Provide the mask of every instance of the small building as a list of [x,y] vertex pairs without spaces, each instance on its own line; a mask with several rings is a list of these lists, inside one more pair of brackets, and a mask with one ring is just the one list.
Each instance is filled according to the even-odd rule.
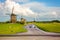
[[23,24],[26,24],[26,19],[22,18],[21,17],[21,21],[19,21]]

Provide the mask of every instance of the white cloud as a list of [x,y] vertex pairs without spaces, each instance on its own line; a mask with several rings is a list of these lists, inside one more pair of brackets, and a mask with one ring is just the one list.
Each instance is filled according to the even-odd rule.
[[[44,4],[46,3],[33,2],[30,2],[25,4],[21,4],[21,5],[17,2],[27,2],[31,0],[12,0],[14,1],[10,0],[6,0],[5,4],[3,3],[1,4],[0,2],[0,9],[1,7],[0,11],[1,13],[0,14],[3,13],[3,14],[10,13],[11,13],[13,5],[14,7],[14,13],[20,15],[27,16],[28,18],[28,16],[32,17],[45,18],[49,18],[47,19],[51,18],[60,18],[60,7],[48,7]],[[4,5],[3,6],[3,4],[4,4]],[[2,12],[2,10],[3,10],[3,11]],[[38,16],[37,17],[37,15],[38,15]],[[56,17],[56,16],[57,16],[58,17]]]
[[57,15],[57,14],[54,10],[52,13],[53,15]]
[[[28,8],[24,7],[23,7],[19,4],[13,1],[9,0],[7,0],[4,5],[4,13],[2,10],[3,14],[6,13],[10,14],[9,13],[11,14],[13,6],[14,6],[14,14],[26,16],[35,17],[36,16],[34,12]],[[2,8],[3,8],[3,7],[2,6]]]
[[24,6],[31,9],[32,11],[40,15],[38,16],[41,18],[56,18],[57,15],[57,19],[59,17],[60,19],[59,15],[60,17],[60,10],[59,12],[60,8],[60,7],[49,7],[45,6],[45,4],[44,3],[32,2],[33,3],[29,3],[22,6]]
[[11,1],[20,2],[25,3],[31,1],[29,0],[13,0]]
[[5,13],[4,8],[4,3],[0,3],[0,16],[4,16],[5,14],[6,13],[3,14],[4,11]]

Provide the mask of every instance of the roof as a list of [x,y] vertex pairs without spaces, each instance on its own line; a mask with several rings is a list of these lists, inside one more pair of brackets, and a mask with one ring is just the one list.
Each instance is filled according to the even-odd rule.
[[12,13],[11,16],[16,16],[16,15]]

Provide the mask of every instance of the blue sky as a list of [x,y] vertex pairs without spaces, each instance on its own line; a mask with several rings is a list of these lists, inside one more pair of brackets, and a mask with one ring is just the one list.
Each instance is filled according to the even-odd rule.
[[[34,13],[36,14],[37,13],[37,15],[40,15],[39,17],[37,17],[38,19],[35,19],[39,21],[41,20],[42,21],[42,20],[45,21],[45,20],[54,20],[54,19],[57,19],[60,20],[60,0],[23,0],[23,1],[22,0],[19,1],[19,0],[13,0],[12,1],[10,0],[8,1],[8,0],[0,0],[0,5],[2,6],[0,7],[0,15],[1,17],[0,17],[0,21],[7,21],[7,20],[10,20],[10,17],[5,15],[5,16],[3,15],[4,14],[4,12],[8,13],[7,12],[9,13],[8,11],[5,11],[5,9],[2,9],[6,7],[7,10],[7,6],[9,6],[10,5],[11,6],[12,4],[17,4],[18,3],[18,5],[17,6],[21,6],[22,7],[23,6],[23,8],[22,9],[23,11],[26,12],[24,11],[24,8],[26,9],[26,11],[28,10],[28,13],[31,12],[31,14]],[[30,21],[33,20],[34,17],[33,18],[30,17],[25,17],[26,16],[26,13],[24,15],[23,17],[26,18],[27,20],[29,20],[29,18],[30,18]],[[3,5],[5,5],[5,2],[6,4],[9,4],[9,5],[3,6]],[[17,11],[19,11],[19,8],[16,9]],[[17,18],[18,20],[21,20],[19,19],[19,16]],[[8,7],[8,9],[10,9],[10,7]],[[1,10],[4,10],[4,11],[1,11]],[[9,10],[10,12],[11,10]],[[1,16],[2,13],[2,16]],[[46,15],[48,15],[46,16]],[[5,18],[3,19],[3,18]],[[9,1],[10,1],[10,2]],[[9,2],[9,3],[8,2]],[[12,3],[11,2],[12,2]],[[3,3],[3,4],[2,3]],[[11,4],[10,4],[11,3]],[[36,4],[36,5],[35,4]],[[26,8],[25,7],[26,7]],[[21,13],[21,12],[20,12]],[[20,15],[21,16],[21,15]],[[31,15],[30,15],[31,16]],[[5,19],[5,20],[4,20]]]
[[41,2],[46,3],[47,6],[55,6],[59,7],[60,5],[60,0],[33,0],[31,1]]
[[[30,2],[40,2],[44,3],[48,6],[51,6],[60,7],[60,0],[30,0]],[[5,2],[7,0],[0,0],[0,2]]]

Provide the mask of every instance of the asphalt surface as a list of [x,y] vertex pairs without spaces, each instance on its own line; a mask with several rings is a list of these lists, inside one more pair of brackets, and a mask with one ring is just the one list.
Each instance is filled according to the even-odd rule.
[[60,37],[56,37],[46,36],[18,36],[16,37],[0,37],[0,40],[60,40]]
[[29,24],[24,27],[29,31],[22,33],[11,34],[5,35],[0,35],[1,36],[31,36],[29,35],[34,36],[60,36],[60,33],[56,33],[46,32],[38,28],[36,28],[38,27],[33,24]]
[[41,34],[45,34],[45,33],[34,25],[32,24],[28,24],[30,25],[25,26],[29,33],[30,31],[30,34],[37,34],[37,35]]
[[17,35],[60,35],[60,33],[56,33],[46,32],[38,28],[36,28],[38,27],[33,24],[29,24],[24,27],[28,30],[28,32],[22,33],[17,33]]
[[[38,28],[34,25],[32,24],[28,24],[30,25],[26,25],[25,28],[29,31],[24,33],[20,33],[9,35],[0,35],[0,40],[60,40],[60,38],[59,33],[57,36],[57,33],[51,33],[43,31]],[[47,36],[47,34],[48,34],[48,35]]]
[[45,34],[44,31],[41,30],[34,25],[33,24],[29,24],[24,27],[29,31],[22,33],[17,33],[17,35],[42,35],[43,34],[44,35]]

